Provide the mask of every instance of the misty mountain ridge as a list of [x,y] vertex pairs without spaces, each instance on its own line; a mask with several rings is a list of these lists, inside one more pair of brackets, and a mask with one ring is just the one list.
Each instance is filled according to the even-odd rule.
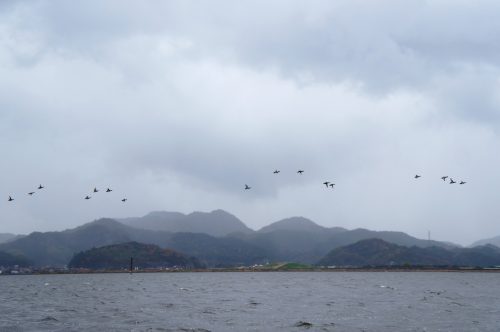
[[34,232],[26,236],[16,240],[0,244],[0,251],[4,251],[16,255],[21,255],[34,262],[35,266],[63,266],[67,264],[74,253],[95,247],[130,241],[129,232],[117,221],[110,219],[103,219],[91,222],[75,228],[62,231],[43,232]]
[[8,233],[0,233],[0,244],[15,240],[15,239],[23,237],[25,235],[19,235]]
[[93,248],[130,242],[135,242],[158,245],[162,248],[168,248],[199,259],[204,264],[211,266],[223,266],[246,265],[265,261],[266,255],[262,249],[235,238],[220,238],[200,233],[175,233],[142,229],[131,227],[112,219],[100,219],[75,228],[59,232],[34,232],[25,237],[8,243],[0,244],[0,251],[25,258],[33,262],[35,266],[56,266],[61,267],[67,265],[75,253],[81,252]]
[[500,247],[500,235],[495,237],[479,240],[470,245],[470,247],[472,247],[490,244],[495,246]]
[[347,229],[340,227],[335,227],[329,228],[321,226],[317,224],[311,220],[303,217],[291,217],[270,224],[259,229],[258,232],[263,233],[267,233],[278,230],[304,231],[309,232],[313,232],[317,233],[324,232],[338,233],[340,232],[347,231]]
[[142,217],[134,218],[117,219],[121,222],[126,225],[139,228],[158,231],[177,232],[202,233],[218,237],[227,235],[233,233],[247,233],[254,232],[243,223],[243,222],[233,215],[223,210],[215,210],[208,213],[204,212],[193,212],[187,215],[177,212],[172,212],[158,211],[152,212]]
[[[247,227],[236,217],[222,210],[216,210],[209,213],[197,212],[186,215],[175,212],[153,212],[141,218],[126,218],[120,222],[114,219],[104,218],[70,229],[59,232],[34,232],[22,238],[0,245],[0,251],[22,256],[40,266],[65,266],[75,253],[103,246],[135,241],[140,243],[151,244],[178,251],[183,254],[198,258],[203,265],[214,267],[248,265],[270,262],[291,261],[308,264],[314,264],[333,249],[366,239],[377,238],[399,245],[424,247],[435,246],[446,248],[453,247],[446,243],[418,239],[401,232],[373,231],[362,229],[348,230],[341,228],[327,228],[319,225],[308,219],[300,217],[287,218],[271,224],[258,231],[254,231]],[[183,220],[187,220],[186,225],[179,226]]]
[[424,248],[415,246],[409,247],[402,246],[379,239],[365,239],[352,244],[334,249],[318,262],[318,265],[327,266],[351,266],[355,267],[378,266],[464,266],[487,267],[500,265],[500,248],[492,245],[480,246],[472,248],[447,248],[433,246]]
[[364,229],[360,229],[339,231],[334,231],[327,229],[319,233],[316,227],[311,231],[288,229],[280,229],[264,232],[257,232],[250,234],[237,234],[233,235],[249,243],[265,249],[268,254],[268,258],[272,261],[290,261],[308,264],[314,264],[331,250],[340,247],[354,243],[361,240],[376,238],[399,245],[408,247],[415,246],[424,248],[434,246],[450,249],[456,247],[447,243],[436,241],[421,240],[402,232],[380,231],[372,231]]
[[[239,219],[235,216],[223,210],[218,209],[210,212],[193,212],[189,214],[185,214],[178,212],[156,211],[150,213],[142,217],[136,217],[116,219],[123,224],[137,228],[173,232],[202,233],[218,237],[238,233],[250,234],[255,232],[255,231],[247,226]],[[347,229],[340,227],[327,227],[321,226],[309,219],[302,217],[291,217],[285,219],[279,220],[261,228],[257,232],[266,233],[278,230],[305,231],[318,233],[325,232],[334,233],[347,231]]]
[[404,246],[430,247],[433,246],[447,248],[451,248],[460,247],[460,246],[452,243],[432,240],[419,239],[399,231],[374,231],[362,228],[359,228],[347,231],[336,237],[340,242],[340,246],[359,241],[364,239],[377,238],[392,243]]

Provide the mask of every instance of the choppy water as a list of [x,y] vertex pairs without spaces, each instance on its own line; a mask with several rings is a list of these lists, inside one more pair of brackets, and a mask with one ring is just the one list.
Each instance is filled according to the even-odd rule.
[[434,273],[412,272],[395,273],[383,272],[316,272],[278,273],[180,273],[118,274],[21,276],[0,276],[0,331],[74,331],[78,330],[129,331],[303,331],[500,331],[500,273]]

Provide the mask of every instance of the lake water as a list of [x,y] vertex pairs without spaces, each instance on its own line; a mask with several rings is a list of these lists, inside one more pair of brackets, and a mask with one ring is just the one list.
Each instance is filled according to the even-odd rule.
[[500,331],[500,273],[371,272],[298,272],[222,273],[88,274],[72,275],[0,276],[0,331],[76,331],[80,330],[105,331],[336,331]]

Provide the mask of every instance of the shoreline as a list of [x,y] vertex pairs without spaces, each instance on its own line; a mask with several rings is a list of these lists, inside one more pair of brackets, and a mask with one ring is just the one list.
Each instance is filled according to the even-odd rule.
[[156,273],[226,273],[230,272],[235,273],[260,273],[279,272],[283,273],[296,272],[324,272],[328,273],[345,272],[373,272],[377,273],[390,272],[406,273],[411,272],[421,272],[460,273],[500,273],[500,268],[322,268],[300,269],[262,269],[240,268],[214,268],[210,269],[177,269],[173,270],[159,269],[149,269],[129,271],[130,270],[92,270],[88,269],[70,270],[43,270],[26,273],[21,272],[17,273],[2,273],[0,276],[41,275],[56,275],[69,274],[73,275],[82,274],[133,274]]

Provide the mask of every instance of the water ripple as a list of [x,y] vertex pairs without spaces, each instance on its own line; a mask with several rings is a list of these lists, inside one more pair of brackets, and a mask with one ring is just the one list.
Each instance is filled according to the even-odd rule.
[[500,324],[500,292],[497,274],[475,273],[347,273],[305,273],[188,273],[116,274],[14,276],[0,277],[0,331],[79,331],[84,330],[129,331],[311,331],[497,331]]

